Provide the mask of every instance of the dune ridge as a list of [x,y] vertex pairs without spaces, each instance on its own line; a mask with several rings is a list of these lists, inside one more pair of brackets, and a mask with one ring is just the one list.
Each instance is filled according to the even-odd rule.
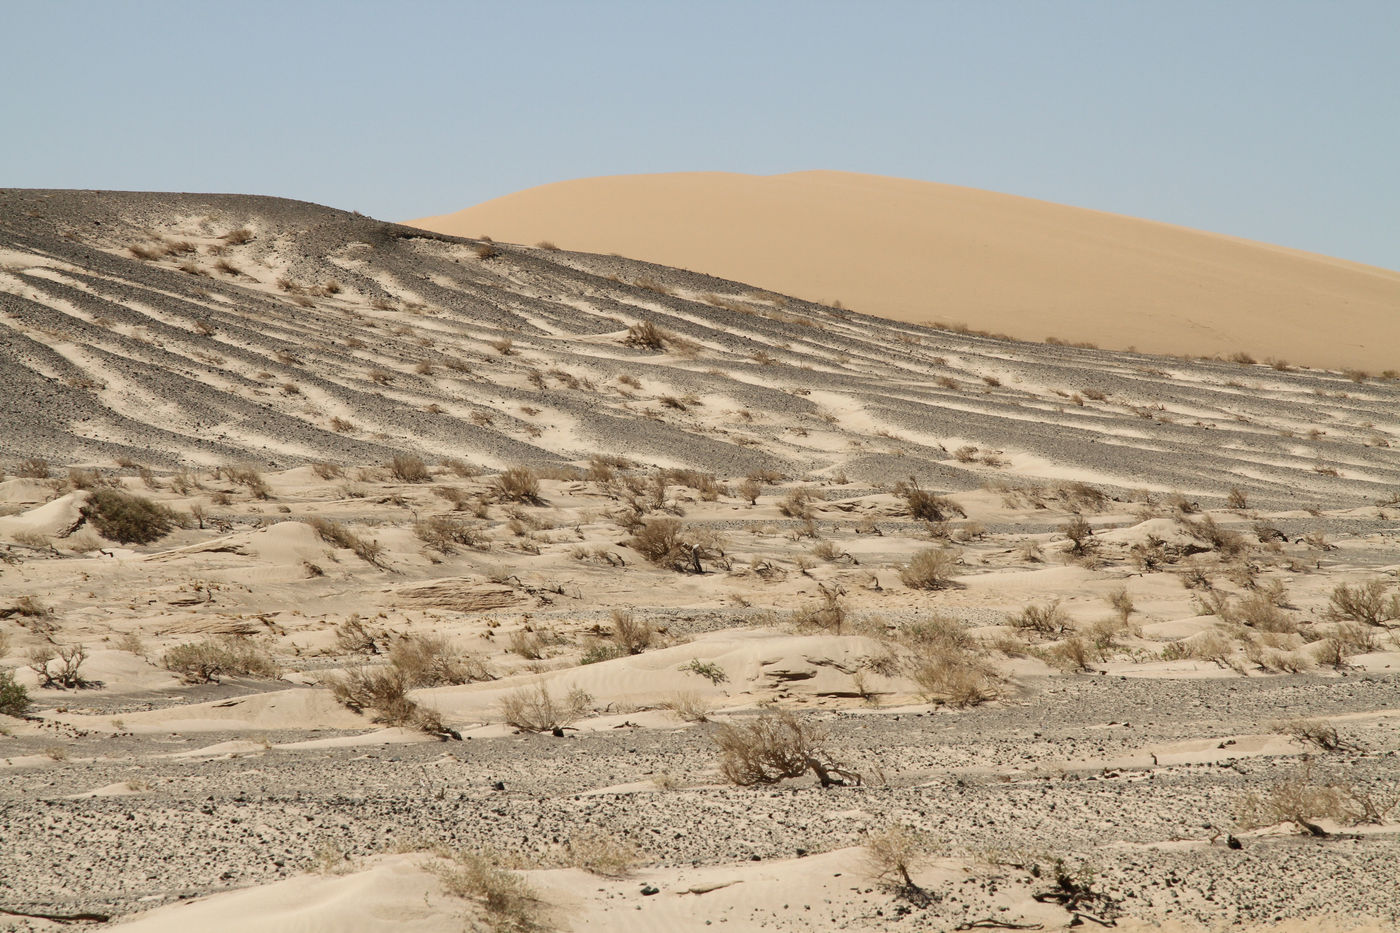
[[621,255],[747,282],[814,301],[839,301],[862,312],[906,322],[958,322],[1028,340],[1058,339],[1159,353],[1227,356],[1241,352],[1328,368],[1400,369],[1400,272],[1188,228],[964,187],[842,172],[813,171],[771,176],[702,172],[588,178],[539,186],[452,213],[407,222],[427,230],[525,243],[547,240],[567,249]]

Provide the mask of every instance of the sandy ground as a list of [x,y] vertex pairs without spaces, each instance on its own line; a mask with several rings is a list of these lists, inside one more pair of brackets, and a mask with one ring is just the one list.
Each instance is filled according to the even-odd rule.
[[1107,348],[1228,356],[1240,351],[1315,365],[1375,370],[1400,369],[1400,272],[1159,223],[979,190],[853,173],[817,171],[770,176],[717,173],[688,173],[590,178],[537,187],[449,214],[409,222],[430,230],[530,244],[547,240],[567,249],[622,255],[761,285],[766,288],[901,321],[947,321],[1030,340],[1090,341]]
[[[898,491],[846,484],[764,484],[755,504],[698,476],[672,477],[645,517],[675,517],[716,547],[698,575],[650,564],[618,522],[649,470],[542,480],[537,504],[503,502],[490,475],[464,477],[440,466],[416,484],[367,466],[327,479],[307,467],[263,475],[266,499],[209,472],[136,478],[105,469],[97,486],[58,494],[67,481],[7,486],[20,508],[8,519],[0,596],[8,666],[36,701],[29,718],[4,718],[2,908],[25,914],[135,916],[131,930],[219,929],[256,920],[259,930],[508,928],[475,890],[447,889],[439,872],[453,853],[488,854],[532,886],[531,920],[551,929],[904,929],[911,920],[941,928],[992,920],[1061,930],[1085,915],[1137,928],[1193,929],[1337,915],[1335,929],[1400,918],[1396,761],[1400,746],[1400,646],[1389,624],[1350,626],[1331,617],[1333,588],[1373,580],[1395,595],[1400,525],[1386,508],[1306,515],[1241,509],[1183,513],[1179,502],[1067,502],[1054,487],[958,493],[949,524],[915,521]],[[810,775],[748,788],[724,780],[716,730],[783,709],[827,733],[822,753],[861,777],[823,788]],[[349,669],[393,670],[395,650],[440,635],[439,654],[472,661],[468,673],[408,693],[443,726],[392,725],[338,703],[329,686]],[[54,531],[55,504],[81,505],[110,484],[205,518],[142,548],[101,540],[87,524]],[[276,663],[276,675],[224,673],[197,685],[169,670],[174,647],[237,643]],[[1374,823],[1330,811],[1287,817],[1249,818],[1249,804],[1302,788],[1340,788],[1379,807]],[[896,826],[919,833],[910,891],[880,875],[866,844]],[[957,552],[953,587],[926,591],[902,583],[899,567],[930,546]],[[78,689],[40,686],[33,651],[82,644],[87,650]],[[558,737],[512,726],[507,703],[541,695],[557,707]],[[918,674],[920,658],[983,672],[973,696]],[[379,546],[373,562],[316,534],[312,517]],[[471,544],[440,546],[421,523],[435,517],[472,529]],[[1046,631],[1017,622],[1025,608],[1058,600],[1063,615]],[[917,634],[929,622],[961,635],[958,649],[921,649]],[[1088,553],[1076,558],[1062,529],[1078,514],[1095,530]],[[1286,723],[1300,719],[1335,729],[1340,744],[1328,751]],[[1164,563],[1145,568],[1132,546],[1163,541]],[[615,609],[648,632],[630,654]],[[1066,906],[1057,870],[1093,894]],[[1298,527],[1280,541],[1258,529]]]
[[[1,267],[0,662],[33,704],[0,722],[0,929],[44,930],[113,922],[144,930],[613,929],[1064,929],[1116,922],[1121,929],[1385,930],[1400,922],[1400,641],[1400,428],[1395,382],[1333,373],[1028,344],[902,325],[629,260],[425,236],[342,212],[273,199],[3,191]],[[802,734],[801,774],[746,785],[720,742],[763,723]],[[115,493],[172,510],[173,524],[139,544],[108,525]],[[908,880],[875,856],[901,840]],[[1343,606],[1337,587],[1374,596],[1371,608]],[[647,323],[659,329],[660,347],[626,342]],[[944,563],[933,589],[915,558]],[[203,677],[181,652],[213,658]]]

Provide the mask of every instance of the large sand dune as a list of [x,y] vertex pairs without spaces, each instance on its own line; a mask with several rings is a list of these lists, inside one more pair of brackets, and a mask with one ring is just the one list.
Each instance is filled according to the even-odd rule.
[[409,222],[426,230],[524,243],[549,240],[566,249],[622,255],[742,281],[816,301],[840,301],[862,312],[909,322],[959,322],[1025,339],[1060,338],[1152,352],[1275,357],[1315,366],[1383,370],[1400,368],[1400,272],[1165,224],[968,188],[823,170],[767,177],[722,173],[682,173],[583,179],[537,187],[454,213]]

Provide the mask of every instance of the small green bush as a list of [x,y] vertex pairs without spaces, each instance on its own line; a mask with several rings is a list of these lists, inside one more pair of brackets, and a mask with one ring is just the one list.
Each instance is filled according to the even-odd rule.
[[22,717],[28,712],[30,701],[26,687],[15,681],[13,669],[3,668],[0,672],[0,714],[16,717]]
[[97,489],[92,492],[82,510],[82,515],[103,538],[121,543],[148,544],[158,540],[183,523],[178,513],[148,499],[113,489]]
[[233,637],[175,646],[164,653],[162,663],[167,669],[178,674],[188,683],[194,684],[216,682],[225,675],[246,675],[272,678],[278,676],[277,666],[268,654],[256,646]]

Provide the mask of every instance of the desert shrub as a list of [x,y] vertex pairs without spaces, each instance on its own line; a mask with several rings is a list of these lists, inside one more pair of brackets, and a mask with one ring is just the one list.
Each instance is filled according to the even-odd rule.
[[929,895],[911,878],[911,872],[927,862],[933,848],[931,840],[923,833],[905,826],[893,825],[870,833],[865,842],[865,856],[869,873],[875,880],[894,885],[899,895],[921,903],[929,901]]
[[751,478],[747,478],[739,484],[736,491],[739,497],[743,500],[748,502],[751,506],[756,505],[757,500],[762,491],[762,487],[758,482]]
[[764,713],[745,722],[720,724],[711,736],[720,753],[720,772],[724,779],[739,786],[774,784],[786,778],[796,778],[811,770],[823,786],[862,782],[860,775],[843,767],[833,759],[823,746],[829,736],[822,726],[802,722],[792,712],[784,711]]
[[812,506],[812,502],[824,500],[825,496],[821,490],[803,486],[789,491],[778,504],[778,508],[781,514],[788,517],[806,520],[813,519],[815,514]]
[[1232,487],[1227,495],[1226,504],[1228,508],[1236,510],[1245,510],[1248,506],[1248,498],[1245,492],[1236,487]]
[[86,647],[80,644],[52,646],[46,645],[33,647],[28,654],[28,666],[38,675],[40,686],[64,689],[76,689],[90,684],[81,674],[81,668],[87,657]]
[[627,544],[653,564],[681,572],[704,573],[704,561],[722,561],[724,554],[724,542],[722,537],[706,529],[694,529],[673,518],[652,518],[641,523]]
[[0,618],[8,618],[12,616],[31,619],[46,619],[52,615],[52,610],[46,606],[35,597],[28,595],[24,595],[16,598],[15,602],[8,607],[0,608]]
[[718,665],[712,662],[707,662],[697,659],[693,659],[688,664],[680,666],[679,670],[694,673],[704,677],[715,685],[726,682],[728,677],[725,671]]
[[486,929],[494,933],[530,933],[547,929],[539,918],[543,903],[536,892],[518,875],[497,865],[490,859],[478,853],[460,852],[433,863],[429,867],[449,895],[477,903],[485,914]]
[[506,470],[493,479],[492,492],[501,500],[533,504],[541,504],[540,488],[538,475],[528,467],[516,466]]
[[946,589],[955,586],[954,577],[960,554],[954,549],[928,548],[916,552],[907,563],[899,568],[900,579],[908,588],[932,590]]
[[1335,727],[1322,720],[1300,718],[1277,723],[1272,726],[1274,732],[1285,735],[1305,744],[1311,745],[1323,751],[1339,751],[1346,747]]
[[382,642],[387,639],[387,634],[381,630],[372,629],[364,623],[357,614],[353,614],[336,628],[335,642],[338,649],[347,654],[380,654]]
[[1105,596],[1105,600],[1114,611],[1121,623],[1127,623],[1135,609],[1135,605],[1125,586],[1119,586]]
[[1057,598],[1044,605],[1029,604],[1017,615],[1009,618],[1010,624],[1017,628],[1045,635],[1062,634],[1071,628],[1071,620]]
[[1090,663],[1095,657],[1093,646],[1085,639],[1077,635],[1070,635],[1051,647],[1046,653],[1046,659],[1070,671],[1091,671]]
[[1207,515],[1194,522],[1188,522],[1186,526],[1189,532],[1200,541],[1207,544],[1224,557],[1229,558],[1240,556],[1248,551],[1248,544],[1243,536],[1236,532],[1222,528],[1216,523],[1212,517]]
[[956,621],[935,616],[929,621],[914,624],[901,632],[900,640],[904,647],[902,660],[906,673],[918,686],[920,694],[927,702],[961,708],[976,705],[997,696],[999,683],[994,669],[984,656],[975,642]]
[[30,706],[30,700],[27,689],[15,680],[13,670],[9,668],[0,668],[0,714],[15,717],[22,717],[26,715]]
[[615,878],[627,875],[641,860],[641,853],[631,842],[598,828],[586,828],[570,836],[567,845],[570,860],[578,867],[596,875]]
[[254,498],[266,500],[271,498],[271,492],[260,472],[252,466],[226,465],[219,468],[219,474],[231,482],[244,486]]
[[14,475],[19,478],[40,479],[48,479],[51,475],[51,469],[47,460],[35,457],[22,460],[15,468]]
[[1267,593],[1255,592],[1244,596],[1232,610],[1227,610],[1223,617],[1229,617],[1231,621],[1238,621],[1260,631],[1276,633],[1297,633],[1298,625],[1274,603]]
[[1328,614],[1330,618],[1377,626],[1391,620],[1400,619],[1400,594],[1392,595],[1387,601],[1385,597],[1386,583],[1380,579],[1375,579],[1353,586],[1341,584],[1334,589],[1329,599]]
[[444,636],[431,634],[402,637],[393,644],[389,654],[390,664],[402,674],[406,687],[411,688],[461,684],[490,679],[484,664],[476,657],[462,654]]
[[912,476],[909,481],[896,483],[893,491],[904,498],[911,517],[918,521],[939,522],[947,521],[951,516],[966,517],[965,510],[948,497],[921,489]]
[[704,697],[692,691],[682,691],[674,694],[662,704],[667,709],[671,711],[680,719],[689,722],[708,722],[711,708],[710,702]]
[[80,490],[90,490],[101,484],[102,476],[99,470],[73,467],[68,470],[68,482],[71,487]]
[[820,599],[801,606],[793,611],[790,617],[791,624],[799,630],[821,629],[839,635],[848,615],[846,608],[839,598],[840,589],[819,584]]
[[500,249],[490,242],[480,242],[473,249],[475,256],[479,259],[487,261],[500,257],[501,253]]
[[393,457],[388,466],[391,476],[400,482],[407,483],[423,483],[430,482],[432,477],[424,461],[415,455],[400,454]]
[[220,238],[230,245],[236,246],[245,244],[251,241],[254,237],[252,230],[246,227],[242,227],[234,230],[226,234]]
[[162,659],[163,666],[180,676],[185,682],[193,684],[217,682],[224,676],[241,675],[274,678],[279,674],[278,667],[269,654],[254,644],[236,637],[229,637],[175,646],[166,651]]
[[330,678],[328,682],[333,695],[338,702],[357,713],[372,711],[372,721],[380,724],[414,728],[442,739],[461,737],[458,733],[445,725],[436,711],[419,705],[407,696],[408,684],[404,672],[395,666],[376,669],[357,667],[347,669],[343,676]]
[[1077,557],[1084,557],[1093,553],[1097,547],[1092,526],[1081,516],[1077,515],[1059,529],[1071,542],[1070,553]]
[[484,550],[489,549],[490,540],[481,526],[455,520],[445,516],[433,516],[415,523],[414,528],[415,535],[427,546],[444,554],[453,554],[457,546]]
[[93,490],[82,508],[82,515],[102,537],[122,543],[148,544],[159,539],[181,524],[179,516],[172,510],[145,498],[113,489]]
[[629,654],[641,654],[656,640],[657,634],[655,629],[647,620],[638,618],[629,610],[618,610],[612,612],[612,632],[615,643]]
[[1248,792],[1237,803],[1236,821],[1241,828],[1248,830],[1290,822],[1313,835],[1320,836],[1329,835],[1315,822],[1320,819],[1346,819],[1352,792],[1344,785],[1318,783],[1314,779],[1310,762],[1293,774],[1263,792]]
[[628,327],[627,334],[623,341],[624,345],[635,348],[656,351],[664,350],[671,335],[648,320]]
[[520,689],[502,697],[499,704],[504,721],[519,730],[530,732],[558,732],[574,722],[590,708],[592,698],[580,690],[571,691],[563,700],[556,699],[542,682],[534,690]]
[[332,546],[351,550],[363,560],[377,567],[383,567],[382,558],[383,547],[376,541],[367,540],[355,534],[338,522],[318,516],[312,516],[303,520],[317,532],[321,539]]

